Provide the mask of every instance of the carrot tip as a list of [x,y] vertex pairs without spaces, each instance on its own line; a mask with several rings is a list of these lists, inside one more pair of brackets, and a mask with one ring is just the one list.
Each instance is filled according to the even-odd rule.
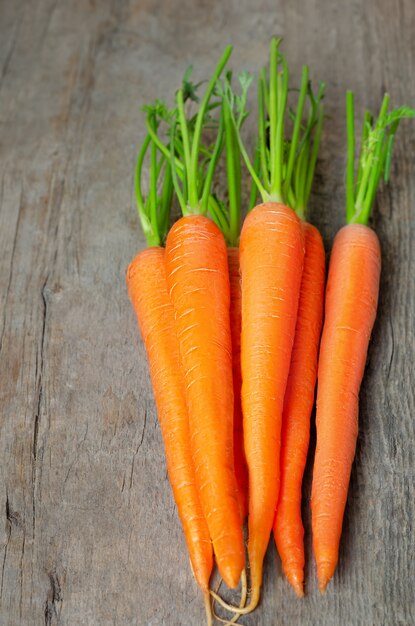
[[319,592],[324,593],[329,582],[333,574],[334,568],[328,563],[324,563],[318,566],[317,569],[319,585]]
[[286,574],[288,581],[293,588],[297,596],[300,598],[304,597],[303,573],[301,569]]
[[225,583],[228,587],[232,589],[236,589],[239,583],[240,575],[236,574],[234,567],[224,566],[218,568]]
[[329,579],[324,579],[319,581],[319,590],[321,593],[325,593],[327,585],[328,585]]

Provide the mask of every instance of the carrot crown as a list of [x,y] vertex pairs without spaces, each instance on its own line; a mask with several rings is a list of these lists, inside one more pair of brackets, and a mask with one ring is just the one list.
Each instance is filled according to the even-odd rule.
[[[295,210],[300,216],[304,217],[311,189],[320,141],[323,122],[323,112],[322,101],[325,89],[324,83],[320,83],[317,95],[313,94],[309,79],[309,68],[305,65],[302,70],[302,77],[295,109],[291,110],[288,105],[289,85],[289,71],[287,61],[279,49],[280,40],[273,38],[270,47],[269,79],[265,68],[261,71],[258,82],[258,139],[254,163],[252,164],[238,134],[241,151],[247,167],[252,177],[254,185],[251,195],[250,205],[254,204],[258,190],[263,201],[272,201],[283,202]],[[292,122],[291,138],[286,138],[286,127],[289,117]],[[309,113],[305,116],[307,99],[309,103]]]
[[[161,120],[167,117],[168,113],[161,101],[157,101],[153,104],[144,106],[142,110],[147,113],[146,125],[148,131],[137,157],[134,180],[135,194],[139,218],[148,246],[159,246],[163,244],[167,234],[173,191],[172,177],[169,165],[169,151],[156,134]],[[146,156],[150,151],[149,176],[149,187],[147,197],[144,198],[142,186],[143,169]]]
[[347,223],[354,223],[367,224],[370,218],[377,190],[382,176],[386,184],[389,182],[394,137],[401,119],[415,117],[415,110],[405,106],[389,111],[389,95],[385,93],[377,119],[374,119],[369,111],[364,111],[360,153],[358,160],[357,174],[355,170],[355,140],[354,117],[354,93],[348,90],[346,98],[348,155],[346,177],[346,215]]
[[[210,111],[220,105],[220,102],[212,100],[217,82],[232,52],[232,46],[227,46],[210,79],[196,115],[190,119],[186,118],[185,105],[186,94],[184,86],[176,92],[176,114],[170,129],[170,159],[173,185],[179,201],[183,215],[195,214],[204,215],[208,212],[211,187],[214,173],[223,148],[223,119],[220,120],[216,140],[214,144],[208,148],[201,145],[202,132],[209,118]],[[185,85],[192,86],[188,81],[184,81]],[[193,90],[193,100],[197,99]]]
[[238,75],[238,80],[240,87],[240,95],[234,92],[232,86],[232,72],[228,71],[222,81],[218,82],[216,90],[221,99],[221,108],[219,128],[224,135],[228,199],[227,205],[212,192],[209,197],[209,211],[213,219],[222,231],[226,241],[231,246],[237,246],[239,241],[241,218],[241,192],[242,188],[241,165],[241,155],[238,138],[238,134],[245,120],[249,114],[246,107],[248,90],[253,78],[247,71]]

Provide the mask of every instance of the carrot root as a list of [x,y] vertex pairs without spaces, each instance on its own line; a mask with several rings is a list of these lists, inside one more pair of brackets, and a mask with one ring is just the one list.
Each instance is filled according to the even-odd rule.
[[169,478],[189,550],[192,570],[196,580],[205,594],[208,590],[213,563],[213,557],[208,528],[204,518],[196,487],[191,453],[187,411],[183,383],[180,373],[180,358],[178,344],[174,326],[174,312],[169,298],[165,276],[165,251],[159,247],[151,247],[139,253],[129,265],[126,277],[129,295],[136,314],[147,353],[153,389],[164,445]]
[[206,614],[206,620],[207,626],[212,626],[213,622],[212,617],[212,612],[209,592],[205,592],[207,593],[204,593],[204,603]]
[[[244,569],[241,575],[241,597],[239,605],[238,610],[245,607],[247,596],[248,591],[247,582],[246,570]],[[214,605],[216,600],[212,596],[212,609],[214,618],[227,626],[240,626],[236,620],[240,617],[240,613],[236,613],[232,619],[228,620],[223,618],[217,615],[215,611]],[[219,591],[222,581],[220,581],[216,589],[216,594]]]
[[244,441],[249,477],[249,529],[248,552],[251,570],[252,598],[245,612],[250,612],[259,602],[263,560],[268,544],[277,506],[280,482],[280,470],[279,466],[283,404],[289,371],[295,331],[304,257],[304,233],[299,219],[291,209],[281,203],[269,202],[257,206],[246,217],[241,233],[240,258],[242,281],[242,316],[243,324],[241,340],[242,398]]
[[175,326],[179,346],[187,407],[191,449],[195,474],[195,480],[200,502],[209,532],[220,573],[229,587],[234,588],[238,585],[244,565],[244,552],[242,526],[238,500],[233,458],[233,400],[231,338],[229,314],[230,295],[226,245],[223,235],[213,221],[204,216],[190,215],[179,219],[171,229],[167,238],[165,255],[167,283],[175,315]]
[[295,334],[288,379],[284,399],[281,439],[280,472],[281,477],[279,499],[273,528],[274,538],[282,563],[284,574],[294,589],[298,597],[303,597],[304,567],[305,562],[304,545],[304,531],[301,514],[302,484],[309,444],[310,418],[315,398],[315,389],[317,374],[318,352],[323,317],[325,272],[325,256],[324,245],[319,231],[309,223],[303,222],[305,238],[305,253]]
[[358,397],[366,363],[369,340],[375,319],[378,299],[381,258],[379,241],[373,230],[362,224],[348,224],[337,233],[332,248],[326,292],[326,312],[319,355],[316,424],[317,441],[313,472],[311,501],[313,544],[319,581],[320,591],[324,591],[336,568],[344,514],[347,498],[352,465],[354,460],[358,430]]

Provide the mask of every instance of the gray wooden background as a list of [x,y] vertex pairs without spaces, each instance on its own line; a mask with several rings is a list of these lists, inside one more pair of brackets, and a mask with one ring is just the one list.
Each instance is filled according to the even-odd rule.
[[[282,35],[293,74],[298,77],[302,62],[309,62],[314,77],[328,81],[327,118],[310,218],[321,229],[329,250],[334,233],[343,222],[345,143],[344,91],[355,89],[359,114],[364,104],[376,109],[386,88],[396,104],[415,104],[415,6],[413,0],[346,1],[316,0],[183,0],[1,0],[0,7],[0,624],[5,625],[189,626],[205,624],[201,598],[191,575],[182,533],[169,486],[144,351],[124,285],[125,266],[143,243],[135,212],[132,189],[134,157],[145,130],[138,106],[159,96],[171,97],[187,64],[194,63],[199,78],[209,73],[226,43],[234,43],[233,68],[255,70],[266,61],[270,35]],[[339,568],[325,596],[318,594],[311,545],[309,517],[310,459],[304,486],[307,558],[307,597],[298,601],[283,578],[273,544],[266,558],[262,606],[242,623],[253,626],[415,625],[414,592],[414,440],[415,170],[415,125],[404,123],[397,138],[391,188],[379,194],[374,224],[381,240],[384,260],[379,311],[361,395],[360,435],[344,527]]]

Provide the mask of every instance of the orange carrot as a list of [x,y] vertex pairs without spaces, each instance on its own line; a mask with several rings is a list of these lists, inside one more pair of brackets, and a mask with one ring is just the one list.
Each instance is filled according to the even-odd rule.
[[[174,314],[167,287],[165,271],[165,251],[160,245],[164,243],[168,227],[173,188],[171,171],[166,160],[166,156],[158,147],[159,141],[157,133],[160,122],[160,102],[146,108],[148,133],[138,154],[135,175],[135,190],[139,217],[149,248],[139,253],[129,265],[126,278],[129,295],[137,317],[148,358],[151,378],[165,450],[168,473],[188,547],[193,574],[204,594],[208,625],[212,623],[209,599],[209,581],[213,565],[213,553],[209,532],[198,496],[191,453],[188,419],[178,343],[175,328]],[[148,150],[150,154],[150,176],[148,197],[144,200],[141,180],[144,161]]]
[[[302,481],[308,450],[311,411],[314,403],[318,349],[322,323],[325,274],[325,253],[322,239],[316,228],[303,221],[305,239],[305,253],[293,350],[284,402],[280,464],[281,479],[279,497],[274,525],[274,536],[281,559],[284,572],[298,595],[303,597],[304,567],[304,549],[303,540],[304,532],[301,516]],[[290,192],[291,206],[302,220],[306,218],[306,209],[310,195],[323,124],[323,112],[322,101],[325,85],[321,83],[316,99],[310,91],[308,67],[304,66],[299,93],[299,100],[287,168],[293,158],[292,192]],[[304,135],[296,150],[297,158],[291,157],[300,132],[300,124],[307,93],[310,97],[310,109]]]
[[314,464],[312,494],[312,510],[313,542],[317,565],[320,588],[324,590],[333,573],[337,563],[338,549],[352,463],[354,458],[358,428],[358,394],[364,370],[369,340],[376,314],[381,263],[379,242],[375,233],[365,225],[350,224],[339,231],[335,238],[331,255],[325,306],[325,319],[319,358],[316,428],[317,432],[317,444]]
[[385,94],[377,121],[373,123],[369,112],[364,115],[361,153],[355,185],[354,103],[352,92],[347,92],[348,157],[346,191],[346,215],[348,224],[339,231],[335,238],[331,255],[325,305],[325,318],[319,356],[316,424],[317,442],[314,465],[311,503],[313,540],[320,590],[324,591],[336,568],[341,530],[358,431],[358,396],[363,376],[369,341],[376,315],[381,263],[380,247],[377,235],[367,226],[382,173],[386,182],[389,176],[393,139],[401,117],[415,117],[415,110],[404,107],[388,112],[389,96]]
[[325,271],[325,255],[323,241],[317,229],[308,223],[303,223],[305,237],[305,253],[294,342],[288,379],[285,393],[282,423],[280,467],[280,490],[276,516],[274,523],[274,536],[285,574],[298,595],[303,597],[304,565],[304,547],[303,540],[304,532],[301,516],[302,481],[308,451],[310,427],[310,417],[314,401],[314,394],[317,375],[317,365],[318,349],[323,318]]
[[181,167],[180,172],[173,157],[171,161],[174,187],[184,216],[171,229],[166,241],[166,275],[169,292],[175,315],[175,323],[180,352],[189,420],[190,440],[198,494],[209,531],[218,567],[223,578],[230,587],[237,587],[244,565],[242,526],[238,503],[233,458],[233,399],[231,338],[229,313],[230,291],[225,238],[214,222],[205,216],[211,202],[210,188],[214,171],[222,149],[222,131],[220,126],[214,146],[205,147],[202,160],[200,147],[203,124],[212,107],[211,98],[220,75],[231,53],[231,48],[227,47],[208,84],[196,115],[187,120],[184,104],[184,89],[179,89],[176,95],[177,116],[171,131],[171,154],[180,143]]
[[153,389],[164,443],[168,472],[180,518],[183,526],[195,578],[203,591],[207,593],[213,562],[212,548],[209,533],[197,494],[191,454],[188,421],[183,382],[181,376],[179,351],[174,325],[174,315],[167,289],[165,274],[164,249],[157,247],[150,247],[137,255],[129,266],[127,273],[127,282],[129,295],[138,319],[142,336],[147,352]]
[[242,520],[245,519],[248,512],[248,474],[244,449],[242,416],[241,399],[241,386],[242,382],[240,353],[241,349],[241,282],[239,258],[239,249],[234,247],[228,247],[227,251],[228,255],[228,261],[230,285],[230,318],[232,349],[232,363],[233,379],[234,401],[233,424],[234,450],[234,462],[238,493],[238,497]]
[[209,530],[219,570],[226,583],[231,587],[237,587],[244,564],[242,529],[236,494],[236,485],[233,463],[233,401],[231,345],[229,314],[230,294],[225,240],[218,228],[211,220],[203,216],[187,216],[180,219],[171,229],[166,242],[166,264],[168,288],[175,312],[176,330],[180,348],[189,418],[190,438],[197,485],[201,504]]
[[268,543],[276,508],[279,488],[279,463],[282,409],[289,368],[294,335],[304,253],[304,239],[300,221],[292,210],[281,204],[269,202],[258,206],[249,213],[242,227],[240,249],[240,257],[242,280],[242,331],[241,346],[243,422],[245,448],[249,474],[249,536],[248,551],[250,560],[252,593],[250,604],[257,604],[262,576],[262,563]]
[[[309,87],[308,68],[305,68],[295,117],[291,142],[284,137],[284,125],[287,117],[288,81],[288,67],[285,59],[278,49],[279,41],[271,41],[269,82],[265,71],[261,72],[259,83],[259,133],[256,165],[252,165],[238,133],[240,149],[255,186],[262,196],[263,204],[257,205],[248,215],[243,224],[240,241],[240,261],[242,281],[242,323],[241,346],[242,398],[244,442],[249,478],[248,550],[252,589],[249,604],[242,609],[229,605],[211,591],[212,596],[225,608],[235,613],[234,619],[253,610],[259,602],[263,561],[275,517],[280,483],[280,469],[279,465],[283,406],[293,347],[304,258],[304,231],[300,220],[290,206],[306,206],[312,180],[317,152],[312,139],[323,88],[315,99]],[[303,120],[304,104],[308,94],[312,98],[308,120]],[[255,199],[256,193],[252,193],[251,201]]]
[[234,441],[233,443],[235,472],[237,484],[237,492],[242,521],[246,518],[248,511],[248,474],[244,449],[241,398],[241,386],[242,382],[240,357],[241,343],[241,281],[238,244],[240,235],[242,194],[241,157],[237,135],[248,115],[246,108],[247,93],[253,77],[246,72],[238,76],[240,94],[234,93],[232,85],[232,77],[229,72],[217,88],[222,95],[221,118],[226,148],[226,163],[228,199],[226,205],[215,195],[212,199],[210,210],[212,217],[224,234],[227,245],[228,262],[230,286],[230,319],[232,350],[232,364],[234,397],[233,430]]

